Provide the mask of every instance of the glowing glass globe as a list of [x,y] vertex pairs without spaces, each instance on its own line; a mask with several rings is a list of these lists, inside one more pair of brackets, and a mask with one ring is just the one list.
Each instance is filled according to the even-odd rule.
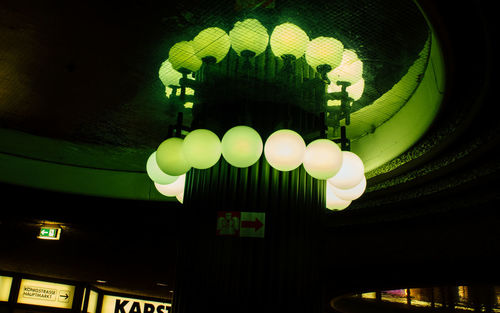
[[156,151],[149,156],[149,157],[147,161],[146,168],[147,173],[150,179],[155,182],[161,184],[170,184],[177,180],[178,176],[172,176],[165,173],[160,169],[156,161]]
[[302,137],[297,133],[291,130],[283,129],[275,132],[268,137],[264,146],[264,154],[267,161],[272,167],[281,171],[290,171],[300,166],[303,160],[306,147],[306,145]]
[[329,65],[333,69],[337,67],[341,62],[344,48],[342,42],[334,38],[330,37],[317,37],[309,42],[306,49],[306,60],[309,65],[315,69],[321,65]]
[[241,52],[246,50],[251,51],[258,55],[262,53],[266,50],[269,40],[269,36],[266,29],[258,20],[254,19],[245,19],[244,21],[235,23],[233,29],[229,33],[230,40],[231,42],[231,46],[236,53],[241,56]]
[[326,180],[331,184],[337,188],[344,189],[349,189],[354,187],[359,184],[364,177],[364,165],[361,159],[355,153],[348,151],[342,151],[342,165],[340,169],[336,175]]
[[335,194],[333,190],[333,186],[326,184],[326,207],[331,210],[342,210],[348,207],[352,202],[351,200],[345,200],[340,198]]
[[[346,88],[349,97],[353,99],[353,101],[356,101],[360,99],[363,93],[365,84],[364,78],[363,80],[362,78],[359,80],[354,84]],[[336,82],[333,82],[328,85],[328,92],[331,93],[336,92],[340,92],[341,90],[341,86],[337,85],[336,86]],[[340,106],[341,104],[340,100],[328,100],[328,106],[336,106],[334,105]]]
[[366,183],[366,179],[363,175],[363,177],[360,183],[354,187],[350,189],[341,189],[327,183],[333,191],[338,198],[345,200],[350,200],[350,201],[358,199],[364,192],[365,191],[367,182]]
[[304,156],[303,165],[308,174],[317,179],[325,180],[334,176],[339,171],[342,164],[342,152],[338,145],[332,141],[327,139],[317,139],[307,145]]
[[182,151],[187,162],[192,167],[198,169],[206,169],[211,167],[217,163],[221,155],[221,142],[217,135],[211,131],[206,129],[197,129],[192,131],[185,137],[183,142]]
[[171,137],[162,142],[157,149],[156,154],[156,161],[160,169],[165,173],[172,176],[178,176],[183,174],[187,172],[191,167],[185,158],[182,150],[183,144],[183,139],[175,137]]
[[291,23],[283,23],[283,24],[276,26],[270,38],[270,45],[273,52],[276,56],[280,57],[284,55],[294,55],[297,59],[301,57],[305,52],[309,39],[308,35],[299,27]]
[[196,56],[195,51],[191,43],[186,41],[181,42],[177,43],[169,50],[169,60],[172,65],[174,69],[179,71],[182,69],[186,69],[193,72],[198,71],[202,64],[202,61]]
[[202,59],[205,57],[213,57],[216,59],[216,63],[220,62],[227,54],[229,50],[231,45],[229,36],[225,31],[217,27],[211,27],[201,31],[193,40],[192,43],[196,56]]
[[156,181],[154,184],[156,188],[161,194],[169,197],[173,197],[178,195],[184,192],[185,180],[185,174],[183,174],[173,183],[164,185],[156,183]]
[[182,205],[184,197],[184,192],[181,193],[176,195],[176,198]]
[[362,78],[363,70],[363,64],[354,51],[345,49],[343,53],[342,60],[339,66],[334,69],[328,73],[328,77],[332,82],[343,81],[353,84],[360,80]]
[[182,79],[182,74],[174,69],[172,66],[171,62],[167,59],[161,65],[158,74],[160,79],[165,87],[167,87],[170,85],[179,85],[179,81],[181,77]]
[[250,127],[241,125],[243,126],[237,126],[232,128],[225,133],[222,139],[222,155],[227,162],[233,166],[242,168],[251,166],[258,161],[262,153],[263,147],[262,139],[261,138],[257,131]]

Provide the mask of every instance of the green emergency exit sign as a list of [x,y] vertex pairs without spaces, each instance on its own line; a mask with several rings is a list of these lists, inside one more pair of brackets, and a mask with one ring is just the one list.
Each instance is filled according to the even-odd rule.
[[37,238],[42,239],[55,240],[60,240],[61,228],[53,227],[44,227],[46,226],[42,227],[41,226],[39,234]]

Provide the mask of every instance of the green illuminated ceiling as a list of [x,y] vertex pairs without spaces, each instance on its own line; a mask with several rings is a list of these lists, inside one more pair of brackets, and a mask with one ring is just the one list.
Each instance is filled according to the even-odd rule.
[[[1,27],[1,37],[7,44],[1,51],[0,71],[6,75],[0,86],[0,122],[2,138],[0,149],[4,161],[2,181],[68,191],[119,197],[152,198],[144,167],[148,157],[166,137],[168,125],[175,122],[175,114],[165,106],[164,88],[157,75],[159,66],[166,59],[169,48],[177,41],[191,39],[203,28],[216,26],[229,30],[238,17],[256,17],[271,31],[271,26],[287,21],[300,25],[311,38],[328,34],[339,38],[347,48],[355,50],[364,63],[366,87],[363,96],[355,103],[348,134],[353,141],[352,150],[364,157],[368,170],[373,170],[396,157],[414,144],[426,131],[438,110],[444,83],[442,62],[438,43],[417,6],[411,1],[278,1],[270,8],[236,9],[236,3],[224,1],[186,1],[163,8],[149,7],[124,7],[115,13],[108,7],[93,8],[88,5],[76,8],[60,7],[51,9],[52,23],[42,17],[47,8],[28,8],[21,5],[6,6],[2,12],[5,25]],[[76,179],[95,180],[92,172],[134,175],[137,185],[146,184],[139,192],[127,194],[128,187],[110,188],[116,181],[112,178],[100,188],[86,188],[86,183],[72,185]],[[92,33],[81,25],[82,18],[88,19],[89,15],[95,20]],[[50,171],[60,171],[60,178],[44,179]],[[29,166],[41,169],[40,176],[34,175]],[[15,166],[24,167],[24,171],[15,171]],[[82,15],[75,15],[79,9]]]

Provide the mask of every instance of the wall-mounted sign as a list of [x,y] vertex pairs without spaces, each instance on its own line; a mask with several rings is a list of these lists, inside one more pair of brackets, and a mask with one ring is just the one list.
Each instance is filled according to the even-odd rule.
[[131,298],[121,297],[108,295],[104,295],[102,304],[101,313],[170,313],[171,304],[166,302],[161,302],[146,300]]
[[265,232],[265,212],[248,212],[226,211],[217,211],[217,217],[216,236],[253,237],[264,238]]
[[44,226],[40,228],[39,236],[38,234],[37,238],[42,239],[55,240],[59,240],[60,238],[61,232],[61,228],[55,227]]
[[88,297],[87,308],[85,312],[85,298],[82,300],[81,307],[80,311],[83,312],[92,313],[96,313],[97,310],[98,292],[85,288],[84,291],[84,297]]
[[91,289],[89,296],[88,304],[87,308],[87,312],[90,313],[94,313],[97,311],[97,307],[98,293],[92,290]]
[[9,299],[12,282],[13,278],[11,277],[4,276],[0,276],[0,301],[5,301],[6,303]]
[[44,306],[57,308],[72,309],[73,299],[75,290],[75,286],[63,284],[42,281],[23,279],[22,278],[17,303]]

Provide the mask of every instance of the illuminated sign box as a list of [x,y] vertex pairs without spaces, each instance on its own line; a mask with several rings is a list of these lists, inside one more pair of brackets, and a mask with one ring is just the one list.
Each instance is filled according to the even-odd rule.
[[39,239],[54,240],[59,240],[60,238],[61,232],[61,228],[56,227],[52,227],[44,226],[40,228],[39,236],[38,234],[37,238]]
[[146,300],[130,298],[122,297],[118,296],[104,295],[102,303],[101,313],[170,313],[171,304],[166,302],[162,302]]
[[[87,311],[85,312],[90,313],[96,313],[97,311],[97,300],[99,296],[99,295],[96,291],[92,290],[89,290],[85,289],[85,294],[88,298]],[[81,311],[84,312],[84,309],[85,301],[82,301],[82,306]]]
[[72,308],[75,286],[63,284],[42,281],[23,279],[22,278],[17,301],[17,303],[42,306],[57,308],[70,309]]
[[4,276],[0,276],[0,301],[8,302],[10,293],[13,278],[11,277]]

